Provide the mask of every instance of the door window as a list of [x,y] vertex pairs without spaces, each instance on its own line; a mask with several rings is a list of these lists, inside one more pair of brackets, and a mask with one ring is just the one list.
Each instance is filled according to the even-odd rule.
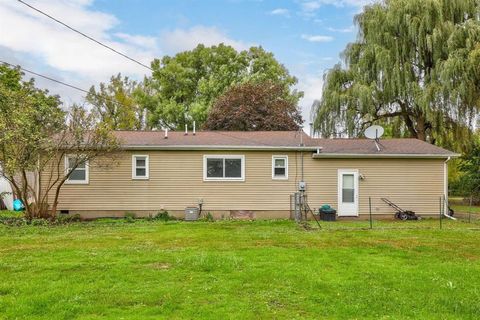
[[354,174],[343,174],[342,179],[342,202],[347,203],[354,203],[355,186],[354,181]]

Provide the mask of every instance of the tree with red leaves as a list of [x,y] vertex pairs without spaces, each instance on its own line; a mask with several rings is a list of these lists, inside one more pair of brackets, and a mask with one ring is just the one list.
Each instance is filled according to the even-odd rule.
[[285,131],[298,130],[303,121],[295,100],[291,98],[288,88],[282,85],[268,81],[266,82],[251,82],[233,86],[217,99],[209,113],[207,121],[204,125],[204,129],[209,130],[242,131]]

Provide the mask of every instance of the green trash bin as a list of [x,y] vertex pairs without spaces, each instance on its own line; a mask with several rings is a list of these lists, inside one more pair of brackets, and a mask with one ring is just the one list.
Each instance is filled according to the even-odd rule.
[[330,205],[326,204],[324,205],[322,205],[319,210],[320,219],[323,221],[336,221],[336,210],[332,208],[331,207]]

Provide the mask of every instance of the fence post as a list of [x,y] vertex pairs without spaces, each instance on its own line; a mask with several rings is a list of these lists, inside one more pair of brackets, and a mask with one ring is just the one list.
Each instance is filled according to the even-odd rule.
[[370,229],[373,229],[372,212],[371,201],[371,197],[369,197],[369,215],[370,225]]

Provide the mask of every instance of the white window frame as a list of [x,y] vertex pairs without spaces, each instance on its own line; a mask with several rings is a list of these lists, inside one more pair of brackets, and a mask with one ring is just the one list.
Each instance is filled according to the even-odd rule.
[[[149,178],[149,155],[138,154],[134,154],[133,156],[132,154],[132,179],[135,180],[148,180]],[[145,158],[145,167],[146,175],[144,176],[137,176],[136,172],[137,166],[137,161],[136,163],[137,158]],[[140,168],[144,168],[142,167],[137,167]]]
[[[66,181],[65,179],[65,184],[73,184],[71,185],[78,184],[80,185],[89,184],[89,164],[88,160],[86,161],[85,162],[85,180],[70,180],[70,176]],[[64,165],[65,169],[65,175],[69,174],[69,163],[68,159],[70,158],[77,157],[76,155],[65,155]],[[73,170],[78,170],[78,168],[77,168]]]
[[[214,154],[216,155],[204,155],[203,158],[203,180],[206,181],[232,181],[241,182],[245,181],[245,156],[243,155],[218,155]],[[240,159],[241,161],[241,177],[237,178],[211,178],[207,177],[207,159]],[[223,174],[225,177],[225,164],[223,167]]]
[[[288,156],[286,155],[273,155],[272,158],[272,179],[275,180],[288,180]],[[275,173],[275,160],[278,159],[284,159],[285,161],[285,176],[276,176]]]

